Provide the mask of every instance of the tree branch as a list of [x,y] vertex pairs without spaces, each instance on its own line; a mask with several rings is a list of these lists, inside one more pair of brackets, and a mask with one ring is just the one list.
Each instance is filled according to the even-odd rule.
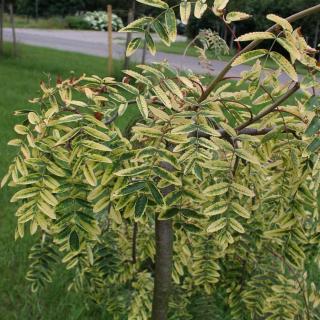
[[270,113],[274,111],[280,104],[286,100],[293,94],[297,91],[298,91],[300,87],[299,83],[296,83],[289,91],[278,100],[273,103],[273,104],[256,115],[256,116],[249,120],[245,122],[236,128],[237,131],[240,131],[250,125],[258,121],[265,116]]
[[[199,100],[199,102],[201,102],[205,100],[214,89],[219,82],[224,79],[224,77],[232,67],[232,64],[235,60],[238,57],[242,54],[251,50],[257,47],[263,40],[258,40],[252,42],[248,45],[242,50],[233,57],[220,73],[211,83],[206,90],[201,96]],[[320,4],[315,6],[314,6],[302,11],[295,14],[286,18],[288,22],[292,23],[293,22],[303,18],[309,15],[320,13]],[[266,30],[269,32],[274,32],[277,30],[278,26],[277,24]]]

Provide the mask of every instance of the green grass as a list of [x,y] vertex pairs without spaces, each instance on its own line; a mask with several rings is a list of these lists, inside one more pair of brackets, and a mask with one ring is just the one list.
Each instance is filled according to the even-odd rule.
[[[14,232],[16,220],[14,215],[15,207],[9,203],[11,192],[7,187],[0,191],[0,201],[1,205],[0,220],[0,320],[26,320],[33,319],[54,320],[58,319],[73,320],[110,319],[98,307],[90,306],[90,313],[85,307],[83,296],[67,291],[68,280],[70,276],[61,266],[57,271],[54,283],[48,286],[46,290],[37,295],[30,294],[29,283],[24,279],[28,264],[28,251],[34,240],[29,235],[22,241],[14,242]],[[28,100],[38,95],[40,80],[46,80],[51,76],[54,80],[57,75],[68,78],[71,69],[76,76],[85,73],[89,75],[94,74],[101,76],[106,76],[106,69],[107,63],[106,59],[79,54],[19,45],[19,55],[16,59],[9,56],[10,48],[6,45],[6,55],[0,58],[0,126],[1,130],[0,143],[1,154],[0,161],[0,178],[4,175],[9,164],[14,154],[14,148],[7,146],[7,141],[14,137],[13,127],[17,120],[12,115],[13,111],[17,109],[30,108]],[[120,64],[115,61],[114,68],[115,72],[119,74]]]
[[[16,16],[14,17],[15,25],[17,28],[31,28],[52,29],[63,29],[67,28],[67,22],[64,18],[60,17],[40,18],[39,19],[29,18],[25,16]],[[11,27],[10,19],[8,14],[4,15],[4,26],[7,27]]]

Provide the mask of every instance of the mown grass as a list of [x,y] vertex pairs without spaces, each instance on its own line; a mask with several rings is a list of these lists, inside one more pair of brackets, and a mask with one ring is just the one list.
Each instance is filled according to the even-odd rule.
[[[70,276],[61,266],[58,270],[53,283],[37,295],[30,294],[29,284],[25,279],[25,275],[28,265],[28,251],[34,241],[29,235],[22,241],[14,242],[14,232],[16,220],[14,216],[15,207],[9,203],[11,192],[8,188],[0,189],[0,201],[1,205],[0,218],[0,320],[24,320],[35,319],[52,320],[61,319],[70,320],[110,319],[100,308],[91,305],[89,312],[81,295],[67,291],[68,280]],[[16,59],[9,56],[10,47],[6,45],[6,55],[0,58],[0,148],[1,152],[0,163],[0,178],[4,175],[15,152],[14,148],[7,146],[6,142],[14,137],[13,127],[17,120],[12,114],[15,109],[33,108],[28,104],[28,100],[38,95],[40,80],[54,79],[58,75],[65,77],[70,76],[70,69],[76,76],[85,73],[89,75],[94,74],[101,76],[106,76],[106,67],[107,63],[105,59],[74,53],[69,53],[48,49],[38,48],[21,45],[19,47],[19,55]],[[116,74],[120,74],[120,62],[114,62],[114,70]]]

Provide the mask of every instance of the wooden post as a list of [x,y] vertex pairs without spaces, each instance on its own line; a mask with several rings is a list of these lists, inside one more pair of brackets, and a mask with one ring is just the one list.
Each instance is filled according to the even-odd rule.
[[10,21],[11,26],[12,30],[13,47],[13,55],[16,56],[17,54],[16,38],[15,27],[14,18],[13,5],[11,2],[9,5]]
[[4,12],[5,0],[0,0],[1,1],[0,4],[0,54],[3,54],[3,26]]
[[35,0],[35,20],[37,21],[39,17],[39,0]]
[[[130,24],[134,19],[134,13],[132,9],[133,8],[130,8],[128,14],[128,23],[126,24]],[[125,52],[126,54],[126,50],[132,38],[132,33],[130,32],[128,32],[126,36],[126,39]],[[128,69],[129,67],[130,57],[127,57],[125,53],[124,64],[124,69]]]
[[112,48],[112,6],[110,5],[107,6],[108,20],[108,59],[108,76],[111,76],[112,74],[113,53]]

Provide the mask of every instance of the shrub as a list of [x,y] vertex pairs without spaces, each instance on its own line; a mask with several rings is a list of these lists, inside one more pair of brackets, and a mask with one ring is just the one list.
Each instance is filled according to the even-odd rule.
[[[92,12],[86,12],[83,17],[84,21],[85,21],[89,24],[90,28],[94,30],[98,30],[102,31],[107,29],[108,19],[106,12],[102,11],[96,11]],[[123,27],[123,24],[122,19],[115,14],[113,14],[112,17],[112,25],[113,31],[117,31]]]
[[[314,57],[316,50],[308,46],[299,29],[293,29],[292,23],[304,16],[320,12],[320,4],[287,19],[271,14],[266,17],[276,24],[267,31],[249,33],[238,38],[238,42],[253,41],[235,55],[220,73],[209,81],[191,72],[182,75],[165,63],[138,65],[136,70],[125,70],[122,82],[95,76],[59,80],[54,86],[41,83],[41,96],[32,101],[38,108],[16,112],[22,121],[14,128],[19,137],[9,142],[17,152],[2,183],[18,189],[10,201],[18,203],[16,238],[22,238],[27,230],[33,235],[38,234],[38,243],[32,248],[30,256],[31,263],[27,277],[35,292],[52,280],[55,264],[61,260],[68,270],[73,268],[73,278],[69,288],[86,292],[96,303],[103,303],[115,319],[197,319],[228,318],[235,320],[258,319],[317,320],[320,310],[320,291],[311,270],[320,271],[320,220],[318,203],[320,180],[320,122],[318,65]],[[152,28],[167,46],[176,40],[177,33],[175,12],[162,0],[138,0],[164,10],[157,18],[144,17],[123,28],[123,32],[142,31],[151,54],[155,54],[156,48],[150,32]],[[226,24],[250,18],[247,13],[226,11],[227,0],[215,0],[213,8],[198,0],[193,14],[199,19],[207,8]],[[125,136],[115,120],[131,110],[139,110],[140,116]],[[260,42],[272,39],[290,53],[290,61],[274,50],[256,49]],[[225,45],[216,33],[206,31],[201,35],[207,39],[203,50],[212,46],[224,49]],[[249,61],[255,62],[253,67],[231,80],[227,74],[230,69]],[[191,2],[183,1],[180,6],[181,20],[186,24],[193,8]],[[143,41],[137,36],[129,44],[126,54],[131,55]],[[301,79],[295,68],[296,63],[301,63],[310,74]],[[266,70],[263,63],[266,58],[275,61],[278,70]],[[281,72],[287,75],[288,82],[280,83]]]
[[78,15],[76,16],[68,16],[65,18],[68,28],[72,29],[87,30],[91,29],[91,26],[89,22],[85,20],[84,20],[83,16]]

